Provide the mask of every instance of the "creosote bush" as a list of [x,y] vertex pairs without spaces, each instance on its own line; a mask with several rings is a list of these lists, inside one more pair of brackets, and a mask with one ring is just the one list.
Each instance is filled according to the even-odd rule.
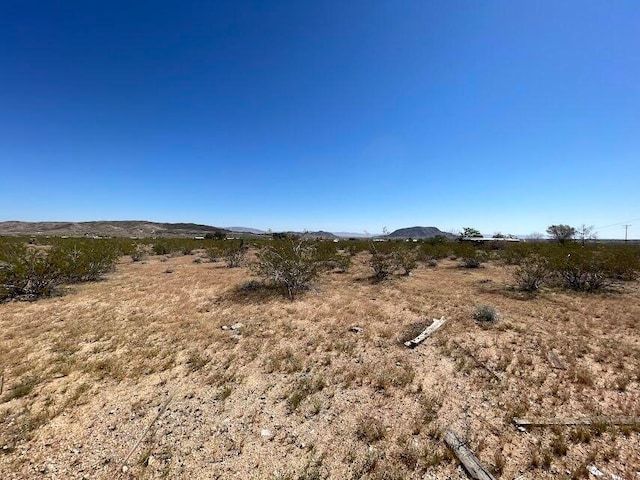
[[549,276],[551,274],[548,260],[537,255],[532,255],[521,262],[514,272],[514,276],[516,281],[517,287],[521,290],[528,292],[537,292],[539,289]]
[[555,257],[553,265],[565,288],[572,290],[591,292],[601,290],[605,285],[607,274],[606,266],[603,257],[597,252],[580,247],[571,250],[565,255]]
[[0,246],[0,300],[12,298],[34,299],[38,297],[51,295],[59,284],[94,281],[113,269],[118,258],[124,252],[117,242],[102,240],[87,240],[81,239],[66,240],[58,239],[53,245],[47,246],[26,245],[19,242],[3,242]]
[[486,252],[468,243],[459,243],[454,248],[454,253],[457,257],[462,258],[461,266],[465,268],[478,268],[481,266],[482,262],[486,260]]
[[54,265],[46,251],[35,247],[27,247],[23,244],[5,244],[0,251],[0,300],[11,298],[33,298],[50,295],[53,291],[63,280],[63,276],[58,266]]
[[406,276],[410,275],[411,271],[415,269],[417,265],[417,254],[414,249],[404,248],[400,248],[396,254],[397,265],[404,270],[404,275]]
[[243,240],[234,241],[224,248],[222,255],[224,257],[226,264],[228,268],[233,268],[242,266],[244,264],[246,255],[248,249]]
[[378,246],[372,243],[370,246],[371,257],[369,261],[369,264],[373,271],[373,279],[378,282],[382,281],[391,276],[398,267],[398,258],[394,243],[385,243]]
[[315,254],[315,247],[310,241],[287,239],[285,240],[274,240],[272,244],[265,246],[258,254],[256,273],[268,281],[283,289],[287,296],[292,299],[299,293],[307,289],[311,283],[319,274],[320,266]]

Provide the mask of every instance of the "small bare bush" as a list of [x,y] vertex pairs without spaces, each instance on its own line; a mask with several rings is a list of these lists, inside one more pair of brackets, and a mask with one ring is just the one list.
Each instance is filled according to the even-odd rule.
[[482,323],[490,323],[494,322],[498,320],[498,314],[496,310],[492,307],[487,305],[480,305],[476,307],[473,313],[473,317],[475,321]]

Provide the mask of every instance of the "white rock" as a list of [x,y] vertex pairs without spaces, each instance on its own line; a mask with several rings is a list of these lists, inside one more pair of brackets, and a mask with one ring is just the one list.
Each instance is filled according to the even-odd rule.
[[588,471],[593,475],[597,477],[604,477],[604,473],[598,469],[595,465],[589,465],[587,468]]

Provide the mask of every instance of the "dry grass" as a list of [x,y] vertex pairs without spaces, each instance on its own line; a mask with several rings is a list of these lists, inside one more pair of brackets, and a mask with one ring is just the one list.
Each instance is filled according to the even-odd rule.
[[[457,269],[457,261],[442,260],[437,269],[423,267],[380,284],[370,283],[367,254],[358,254],[349,273],[323,275],[312,289],[294,301],[253,286],[249,268],[227,269],[220,263],[194,263],[194,256],[150,257],[143,262],[123,261],[105,281],[72,287],[64,296],[27,303],[0,304],[0,368],[4,369],[4,391],[0,400],[0,468],[3,478],[112,478],[120,471],[124,458],[170,393],[175,397],[129,462],[126,477],[209,478],[367,478],[460,478],[456,464],[443,446],[438,434],[443,427],[453,426],[483,461],[506,479],[530,470],[527,478],[583,478],[588,463],[620,476],[640,468],[640,434],[637,428],[602,425],[518,432],[510,422],[516,416],[640,415],[640,326],[640,289],[637,282],[619,286],[621,293],[585,294],[543,290],[533,299],[513,295],[510,270],[489,262],[480,270]],[[441,315],[448,319],[446,327],[412,351],[399,342]],[[488,329],[473,320],[474,308],[484,303],[500,311],[500,321]],[[545,356],[552,349],[567,363],[568,370],[554,370]],[[454,345],[454,341],[501,377],[497,381]],[[239,324],[240,330],[222,330],[221,326]]]

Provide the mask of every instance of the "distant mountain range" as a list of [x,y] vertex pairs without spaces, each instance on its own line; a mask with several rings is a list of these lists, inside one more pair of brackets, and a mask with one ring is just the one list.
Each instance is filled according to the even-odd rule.
[[32,222],[9,221],[0,223],[0,235],[38,235],[61,236],[98,236],[121,237],[153,237],[157,236],[168,237],[200,236],[219,231],[226,233],[232,233],[225,229],[213,226],[189,223],[161,223],[145,221],[102,221],[80,222]]
[[225,229],[232,232],[241,233],[263,234],[267,233],[266,231],[258,229],[245,227],[225,227]]
[[396,230],[386,236],[386,238],[395,239],[426,239],[438,236],[442,236],[449,239],[454,239],[458,237],[451,233],[442,231],[435,227],[428,227],[416,226]]
[[[255,235],[262,235],[270,233],[259,229],[244,227],[228,227],[224,228],[207,225],[190,223],[163,223],[144,221],[101,221],[79,222],[34,222],[6,221],[0,223],[0,235],[38,235],[61,236],[137,237],[170,237],[203,236],[208,233],[221,232],[228,234]],[[388,235],[372,235],[359,233],[318,231],[312,232],[285,232],[308,238],[334,239],[343,238],[361,238],[418,239],[431,238],[439,235],[455,239],[455,235],[441,231],[435,227],[411,227],[396,230]]]

